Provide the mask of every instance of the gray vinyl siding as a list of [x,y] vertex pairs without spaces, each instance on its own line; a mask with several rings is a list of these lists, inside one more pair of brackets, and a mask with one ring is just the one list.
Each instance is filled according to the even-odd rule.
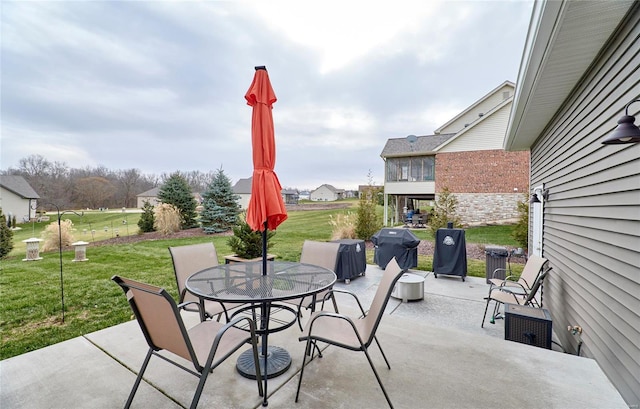
[[[552,314],[554,331],[567,351],[575,354],[578,340],[566,330],[568,325],[581,325],[584,330],[581,356],[594,358],[630,406],[640,405],[640,144],[620,145],[601,145],[600,140],[612,130],[628,102],[640,97],[640,8],[636,6],[622,28],[617,32],[531,149],[531,186],[545,185],[550,197],[544,206],[543,256],[549,259],[553,269],[543,288],[544,305]],[[640,101],[631,106],[629,114],[637,116],[636,124],[640,123]]]
[[505,135],[509,120],[510,109],[512,104],[508,103],[489,115],[480,122],[476,124],[463,134],[453,140],[438,151],[439,153],[446,152],[461,152],[483,150],[487,150],[502,149],[502,145]]

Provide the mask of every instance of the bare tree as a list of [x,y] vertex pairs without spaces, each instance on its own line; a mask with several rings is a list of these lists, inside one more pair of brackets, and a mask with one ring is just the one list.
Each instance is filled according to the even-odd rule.
[[[34,189],[40,197],[39,203],[48,211],[53,207],[46,204],[53,203],[61,208],[104,207],[136,207],[136,195],[159,185],[168,175],[144,175],[137,169],[111,170],[102,165],[96,167],[70,168],[63,162],[52,162],[40,155],[31,155],[19,160],[19,167],[0,171],[1,174],[23,176]],[[212,178],[213,172],[204,173],[199,171],[181,172],[194,192],[202,191]]]
[[79,206],[94,209],[101,207],[107,207],[108,199],[112,197],[116,190],[112,183],[106,178],[95,176],[79,179],[75,184],[76,195]]
[[129,169],[127,170],[122,170],[117,173],[118,196],[122,201],[121,205],[124,207],[132,207],[136,206],[136,194],[141,193],[136,191],[141,179],[141,175],[139,169]]

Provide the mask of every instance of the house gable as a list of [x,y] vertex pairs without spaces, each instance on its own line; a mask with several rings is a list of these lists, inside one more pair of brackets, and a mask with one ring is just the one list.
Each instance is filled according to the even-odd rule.
[[497,106],[514,95],[515,84],[509,81],[505,81],[459,114],[434,131],[435,134],[458,133],[462,131],[467,127],[472,125]]
[[0,186],[5,189],[13,193],[23,199],[36,199],[40,198],[39,196],[27,181],[22,176],[8,175],[2,175],[0,178]]
[[35,210],[37,207],[37,201],[40,197],[22,176],[8,175],[2,175],[0,178],[0,207],[6,217],[15,216],[17,222],[23,222],[28,221],[35,216]]
[[511,96],[479,119],[472,125],[465,128],[453,137],[435,149],[438,153],[445,152],[455,152],[502,149],[508,123],[513,98]]
[[337,189],[331,185],[327,184],[324,184],[319,187],[310,193],[310,200],[315,201],[334,201],[339,199],[340,195],[344,193],[344,190]]
[[252,177],[248,177],[250,178],[245,178],[239,179],[236,183],[232,188],[233,192],[236,194],[241,195],[246,194],[250,195],[251,194],[252,186]]

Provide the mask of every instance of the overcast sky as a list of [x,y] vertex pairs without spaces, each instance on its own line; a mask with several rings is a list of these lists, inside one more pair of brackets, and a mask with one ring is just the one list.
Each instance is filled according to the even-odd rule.
[[506,80],[516,81],[532,7],[532,1],[308,1],[163,2],[155,1],[78,1],[13,2],[1,1],[1,168],[16,167],[20,159],[36,153],[51,161],[61,161],[73,168],[104,166],[112,170],[136,168],[146,174],[197,170],[205,172],[222,168],[233,183],[252,174],[250,137],[251,109],[243,98],[254,76],[254,65],[266,65],[278,100],[273,107],[277,148],[276,171],[283,187],[316,188],[325,182],[347,190],[367,183],[370,170],[375,184],[382,184],[384,166],[380,154],[387,139],[428,134]]

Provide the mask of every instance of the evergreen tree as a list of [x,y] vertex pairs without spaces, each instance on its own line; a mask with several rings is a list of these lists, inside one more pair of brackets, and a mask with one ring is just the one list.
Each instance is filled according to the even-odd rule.
[[429,225],[434,235],[438,229],[446,227],[449,222],[453,222],[453,226],[457,228],[461,226],[460,220],[456,213],[458,202],[457,198],[451,193],[447,187],[444,187],[441,193],[439,194],[430,218]]
[[182,220],[181,228],[191,228],[197,226],[196,217],[196,211],[197,203],[192,193],[191,189],[186,180],[179,172],[174,172],[169,177],[159,189],[158,196],[162,203],[170,204],[176,207],[180,213]]
[[[235,254],[235,255],[245,259],[251,259],[263,256],[262,255],[262,239],[263,233],[260,231],[253,231],[246,221],[246,213],[243,217],[238,217],[238,222],[233,228],[234,235],[229,237],[227,241],[229,246]],[[273,244],[272,240],[271,240],[276,233],[275,231],[267,230],[267,249],[271,248]]]
[[13,232],[7,224],[7,220],[5,216],[2,212],[2,210],[0,207],[0,259],[4,258],[10,253],[14,246],[12,241],[13,237]]
[[142,209],[143,212],[137,224],[141,232],[150,232],[155,231],[154,223],[155,221],[154,210],[154,206],[148,201],[144,201]]
[[378,191],[374,186],[370,170],[368,176],[369,184],[360,197],[359,202],[356,219],[356,225],[355,229],[356,237],[365,240],[370,240],[373,235],[382,227],[382,223],[377,213]]
[[228,231],[237,223],[240,210],[238,200],[241,198],[233,193],[231,182],[222,169],[219,169],[215,174],[213,179],[203,194],[203,209],[200,220],[204,232],[208,234]]

